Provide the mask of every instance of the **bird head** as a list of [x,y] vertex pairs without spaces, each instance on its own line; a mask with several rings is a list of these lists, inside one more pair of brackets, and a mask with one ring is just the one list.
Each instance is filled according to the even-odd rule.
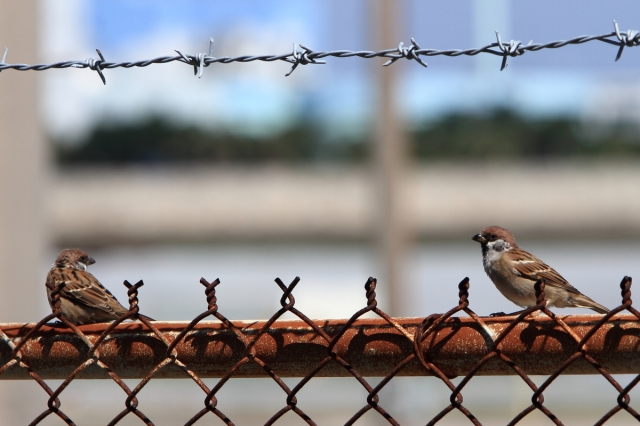
[[56,266],[65,267],[74,267],[79,269],[86,270],[88,266],[94,264],[95,260],[82,250],[78,249],[64,249],[58,256],[55,263]]
[[496,226],[491,226],[484,229],[478,234],[474,235],[472,239],[480,243],[484,249],[486,248],[495,249],[498,251],[502,251],[509,248],[517,248],[518,246],[512,233],[506,229]]

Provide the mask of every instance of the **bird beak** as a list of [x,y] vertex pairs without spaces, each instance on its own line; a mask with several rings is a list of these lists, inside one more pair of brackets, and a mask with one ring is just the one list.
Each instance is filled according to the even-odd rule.
[[486,241],[486,240],[481,234],[477,234],[472,237],[472,240],[476,241],[480,243],[485,243]]
[[87,265],[91,265],[96,263],[96,262],[93,258],[89,258],[89,261],[88,259]]

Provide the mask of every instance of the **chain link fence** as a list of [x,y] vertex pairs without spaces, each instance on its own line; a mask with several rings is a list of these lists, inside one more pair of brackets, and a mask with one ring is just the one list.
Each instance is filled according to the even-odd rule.
[[[640,374],[623,387],[612,375],[639,373],[638,340],[640,333],[640,313],[631,305],[631,278],[626,277],[621,281],[622,303],[605,315],[580,315],[558,316],[545,307],[544,280],[536,282],[537,304],[516,316],[481,317],[469,308],[469,281],[466,277],[459,285],[459,304],[444,314],[435,314],[422,318],[392,318],[377,307],[375,278],[369,278],[365,284],[366,305],[347,320],[312,320],[296,308],[293,291],[300,281],[298,277],[287,286],[279,279],[274,280],[282,292],[279,309],[266,321],[231,321],[219,312],[215,290],[221,281],[200,281],[205,287],[208,309],[189,323],[151,321],[139,314],[138,289],[144,284],[124,282],[128,290],[130,308],[127,314],[112,323],[77,326],[66,319],[60,310],[60,285],[53,289],[54,311],[36,324],[0,324],[0,379],[33,379],[48,394],[47,407],[30,423],[36,425],[53,414],[71,426],[76,423],[63,411],[63,393],[73,380],[110,378],[122,389],[126,407],[108,423],[113,426],[131,413],[147,425],[155,424],[138,407],[138,394],[154,378],[187,378],[193,380],[206,397],[202,408],[186,424],[191,426],[207,414],[217,416],[225,425],[235,424],[218,403],[217,394],[234,377],[269,377],[283,392],[284,404],[265,424],[273,424],[291,411],[307,424],[316,425],[315,421],[298,406],[297,394],[315,377],[353,377],[367,392],[366,400],[345,424],[354,424],[367,412],[374,411],[389,424],[399,425],[378,395],[396,376],[436,376],[450,391],[449,404],[425,424],[436,424],[454,410],[460,411],[472,424],[480,425],[482,420],[465,407],[463,393],[468,383],[478,375],[518,375],[532,392],[531,403],[509,422],[515,425],[537,409],[558,426],[564,423],[545,405],[544,392],[560,374],[601,374],[616,391],[617,398],[596,424],[603,425],[623,409],[640,422],[640,414],[630,406],[630,392],[640,380]],[[547,375],[546,380],[538,387],[529,375]],[[282,380],[287,377],[302,378],[292,388]],[[122,380],[128,378],[142,379],[133,389]],[[219,378],[213,387],[206,386],[203,378]],[[295,315],[299,320],[280,320],[286,312]],[[46,381],[64,379],[55,390]],[[383,377],[375,387],[365,378]],[[378,319],[361,318],[367,314],[376,314]],[[453,377],[464,377],[457,385],[452,382]]]

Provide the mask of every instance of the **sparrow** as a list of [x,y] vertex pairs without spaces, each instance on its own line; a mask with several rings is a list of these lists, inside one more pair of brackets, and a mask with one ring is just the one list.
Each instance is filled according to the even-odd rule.
[[489,226],[471,238],[480,243],[482,250],[484,270],[499,291],[508,299],[520,307],[524,308],[536,305],[536,298],[534,286],[535,282],[542,277],[545,281],[545,299],[549,308],[554,306],[559,308],[572,307],[588,308],[605,315],[609,310],[583,294],[570,284],[557,272],[552,268],[533,255],[519,248],[512,233],[506,229],[496,226]]
[[51,295],[53,289],[62,282],[66,284],[60,292],[61,309],[62,313],[68,320],[77,325],[112,321],[127,313],[128,309],[122,306],[114,296],[90,273],[86,270],[88,266],[94,264],[95,260],[79,249],[64,249],[58,256],[46,279],[47,297],[53,311],[53,305]]

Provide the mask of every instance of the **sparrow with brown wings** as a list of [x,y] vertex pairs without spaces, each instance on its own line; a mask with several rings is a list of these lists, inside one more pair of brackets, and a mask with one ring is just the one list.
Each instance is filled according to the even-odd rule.
[[543,278],[545,282],[545,298],[548,307],[554,306],[559,308],[572,307],[589,308],[601,314],[608,313],[608,309],[581,293],[552,268],[533,255],[519,248],[513,235],[508,230],[495,226],[490,226],[471,238],[481,244],[484,268],[486,273],[497,288],[505,297],[517,305],[524,308],[537,305],[534,284],[538,279]]
[[84,251],[77,249],[65,249],[58,256],[47,276],[46,285],[49,303],[53,309],[51,294],[53,288],[62,283],[66,284],[60,292],[61,309],[62,313],[68,320],[77,325],[105,322],[116,320],[128,312],[117,300],[91,273],[87,272],[87,266],[94,264],[95,260],[88,256]]

